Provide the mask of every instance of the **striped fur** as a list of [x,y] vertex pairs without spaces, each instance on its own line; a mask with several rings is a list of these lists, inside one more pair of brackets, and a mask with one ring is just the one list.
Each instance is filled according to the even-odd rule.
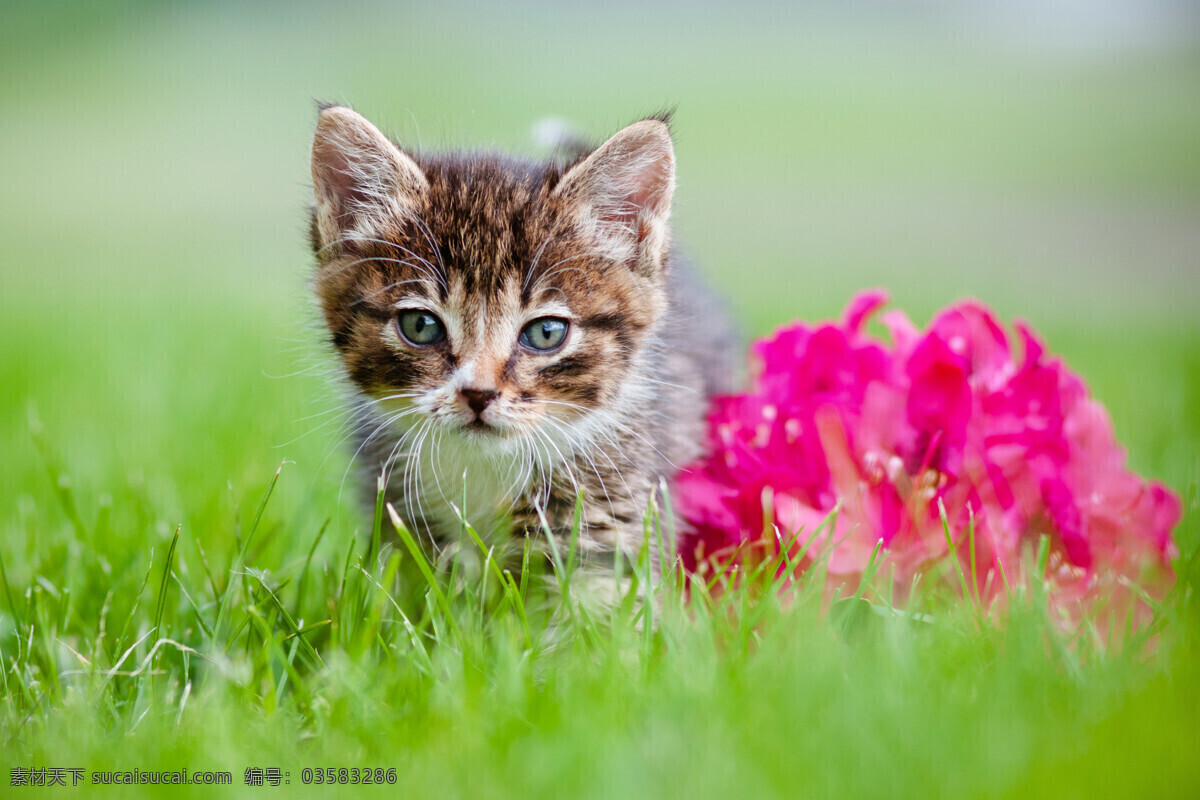
[[[656,484],[700,454],[707,397],[729,387],[736,343],[723,313],[673,251],[667,222],[674,185],[674,156],[666,120],[654,118],[635,123],[572,163],[528,162],[492,155],[409,155],[348,107],[322,108],[313,145],[314,204],[310,235],[318,263],[313,285],[351,394],[358,462],[369,475],[386,474],[388,499],[432,549],[455,546],[460,514],[497,545],[540,530],[539,512],[559,536],[572,525],[577,491],[585,496],[581,544],[586,558],[602,564],[615,547],[636,553],[642,538],[642,517]],[[396,325],[400,313],[426,311],[444,324],[445,340],[426,346],[411,345]],[[566,340],[554,351],[539,352],[521,344],[522,327],[545,316],[568,321]],[[481,413],[470,404],[472,397],[491,397]]]

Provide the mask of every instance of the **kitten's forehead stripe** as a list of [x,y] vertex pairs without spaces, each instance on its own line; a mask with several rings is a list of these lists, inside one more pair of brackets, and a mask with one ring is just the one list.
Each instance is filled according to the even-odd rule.
[[429,206],[432,210],[427,221],[435,236],[446,245],[447,261],[458,275],[467,294],[490,298],[501,292],[506,281],[519,271],[521,258],[528,249],[528,235],[532,214],[530,208],[545,176],[535,171],[515,169],[509,163],[456,159],[432,159],[421,163],[430,181]]
[[609,331],[618,330],[626,326],[631,324],[628,319],[619,314],[613,313],[601,313],[592,315],[584,319],[581,324],[586,327]]

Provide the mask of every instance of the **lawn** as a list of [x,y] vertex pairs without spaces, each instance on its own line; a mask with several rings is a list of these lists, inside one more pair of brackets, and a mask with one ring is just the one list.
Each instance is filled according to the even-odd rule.
[[[245,786],[247,768],[279,768],[295,789],[310,768],[379,768],[407,796],[701,797],[892,796],[998,797],[1193,796],[1200,790],[1200,614],[1195,601],[1200,422],[1200,40],[1180,35],[1161,47],[1055,47],[899,15],[886,26],[757,4],[735,16],[705,4],[683,11],[524,4],[511,17],[485,6],[416,9],[126,4],[11,6],[0,12],[0,142],[7,190],[0,195],[0,453],[0,786],[9,794],[14,768],[228,771],[242,795],[288,791]],[[640,114],[677,104],[676,233],[755,337],[793,318],[828,319],[859,288],[883,285],[918,322],[961,296],[980,296],[1005,319],[1027,318],[1108,407],[1133,467],[1182,496],[1177,587],[1157,610],[1152,633],[1118,649],[1055,631],[1034,586],[1003,619],[984,619],[960,596],[932,591],[920,599],[921,618],[823,605],[818,577],[785,598],[758,584],[686,607],[677,579],[658,585],[658,624],[576,619],[559,647],[542,636],[537,586],[503,588],[497,575],[440,575],[430,587],[401,536],[379,554],[350,478],[330,360],[308,294],[304,226],[314,97],[350,103],[412,146],[498,147],[533,152],[532,123],[555,115],[603,137]]]

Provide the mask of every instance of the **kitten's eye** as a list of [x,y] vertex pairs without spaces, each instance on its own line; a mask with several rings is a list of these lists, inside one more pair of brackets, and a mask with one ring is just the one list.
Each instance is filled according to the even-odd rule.
[[519,338],[520,343],[533,349],[542,351],[554,349],[564,341],[568,328],[568,323],[565,319],[550,317],[543,317],[530,322],[522,331]]
[[428,311],[419,310],[402,311],[398,319],[398,327],[402,335],[409,343],[420,346],[434,344],[441,341],[445,338],[445,330],[441,321]]

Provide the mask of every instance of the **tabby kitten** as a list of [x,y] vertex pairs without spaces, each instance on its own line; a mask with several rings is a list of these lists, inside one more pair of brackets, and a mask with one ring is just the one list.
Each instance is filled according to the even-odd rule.
[[365,466],[372,496],[378,474],[386,479],[386,497],[425,544],[437,552],[458,542],[461,515],[492,544],[529,535],[543,541],[541,514],[557,537],[570,534],[579,490],[584,497],[580,546],[585,564],[604,570],[615,548],[636,554],[643,538],[643,515],[658,481],[701,454],[707,397],[728,387],[736,344],[723,313],[672,250],[668,222],[676,166],[666,118],[648,118],[628,126],[595,150],[561,161],[537,163],[490,155],[406,153],[350,108],[335,105],[321,108],[311,151],[315,193],[310,234],[318,265],[313,285],[350,388],[357,461]]

